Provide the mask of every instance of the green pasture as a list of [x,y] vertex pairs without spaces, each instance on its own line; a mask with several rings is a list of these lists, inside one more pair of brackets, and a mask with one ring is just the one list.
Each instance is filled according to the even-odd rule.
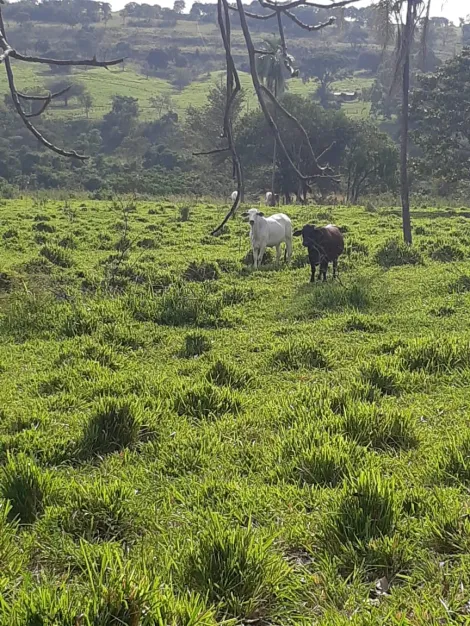
[[[99,68],[78,69],[69,77],[71,82],[81,82],[90,93],[93,99],[93,107],[88,114],[90,118],[99,119],[110,110],[113,96],[118,95],[138,98],[143,120],[156,118],[157,112],[151,105],[151,98],[165,94],[170,95],[177,111],[181,114],[190,106],[202,106],[206,103],[209,90],[215,84],[220,83],[223,79],[223,71],[212,72],[196,79],[188,86],[180,90],[176,89],[168,80],[152,77],[148,78],[135,70],[132,66],[127,65],[123,68],[114,67],[107,70]],[[16,62],[14,66],[17,87],[20,91],[34,88],[43,89],[50,81],[67,80],[67,77],[54,76],[44,66],[33,66]],[[47,118],[86,119],[85,111],[76,99],[72,99],[66,108],[62,102],[52,104],[44,115]],[[345,90],[354,89],[360,90],[364,87],[370,86],[372,80],[359,76],[333,84],[333,89]],[[246,93],[246,108],[251,109],[257,106],[256,96],[253,89],[250,74],[240,71],[241,84]],[[313,95],[316,89],[315,82],[303,83],[301,79],[288,80],[288,89],[293,93],[306,96]],[[367,116],[371,104],[361,101],[343,104],[346,112],[354,116]],[[8,84],[3,80],[0,84],[0,98],[8,93]]]
[[55,201],[40,197],[1,201],[0,230],[0,619],[1,626],[58,625],[196,626],[221,624],[418,625],[467,623],[470,576],[470,524],[468,520],[470,363],[470,213],[464,209],[413,208],[414,247],[400,244],[400,214],[396,207],[284,207],[296,226],[336,222],[346,236],[339,281],[310,284],[305,251],[296,238],[291,266],[274,267],[271,254],[259,272],[247,266],[248,226],[237,216],[217,239],[209,234],[228,206],[167,200],[140,202]]

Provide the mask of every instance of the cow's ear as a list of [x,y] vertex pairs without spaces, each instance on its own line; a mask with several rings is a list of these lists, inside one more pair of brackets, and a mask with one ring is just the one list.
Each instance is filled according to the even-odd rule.
[[258,211],[257,215],[262,216],[264,216],[264,213],[262,211]]
[[297,230],[293,232],[293,236],[295,237],[298,237],[302,235],[302,230]]
[[242,213],[241,216],[241,217],[245,218],[248,217],[248,211],[247,213],[246,211]]

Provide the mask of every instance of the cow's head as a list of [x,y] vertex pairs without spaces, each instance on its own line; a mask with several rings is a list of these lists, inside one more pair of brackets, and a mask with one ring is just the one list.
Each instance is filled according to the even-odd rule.
[[305,247],[309,247],[318,245],[320,241],[321,237],[321,230],[313,225],[307,224],[301,229],[293,232],[293,236],[298,237],[302,236],[302,242]]
[[243,217],[244,221],[248,222],[252,225],[254,224],[257,217],[263,217],[264,213],[255,208],[252,208],[242,214],[242,219]]

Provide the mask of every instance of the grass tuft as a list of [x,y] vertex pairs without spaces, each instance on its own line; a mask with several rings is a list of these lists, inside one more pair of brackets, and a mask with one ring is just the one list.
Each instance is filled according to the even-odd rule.
[[48,260],[53,264],[60,267],[65,268],[69,268],[74,265],[74,261],[73,257],[68,250],[64,249],[59,246],[48,244],[50,245],[45,245],[40,249],[40,254]]
[[415,424],[411,415],[393,408],[380,408],[376,405],[358,402],[349,404],[344,410],[343,430],[345,435],[359,445],[368,446],[378,450],[399,449],[406,449],[417,446],[418,440]]
[[421,254],[418,250],[404,243],[403,241],[395,239],[390,239],[377,249],[375,256],[375,261],[382,267],[387,268],[406,265],[415,265],[420,264],[423,262]]
[[234,389],[242,389],[249,385],[252,379],[252,377],[248,371],[235,366],[220,359],[215,361],[206,374],[206,379],[211,383],[218,386],[223,386],[230,387]]
[[31,525],[43,514],[45,505],[45,497],[50,479],[49,475],[41,470],[32,459],[21,453],[16,456],[8,455],[7,462],[3,468],[0,483],[2,495],[10,504],[9,519],[16,520],[23,525]]
[[272,359],[271,358],[273,367],[285,370],[307,369],[316,368],[327,369],[329,366],[329,358],[321,348],[306,341],[304,342],[298,341],[288,342],[273,352]]
[[201,537],[198,544],[192,548],[186,568],[186,579],[188,586],[207,597],[209,602],[216,606],[219,616],[233,618],[243,622],[256,620],[271,623],[275,615],[289,609],[289,599],[296,595],[296,588],[291,584],[292,573],[285,560],[275,551],[272,538],[264,536],[255,530],[250,522],[247,528],[237,527],[227,527],[214,516]]
[[439,337],[432,337],[412,339],[407,344],[397,351],[405,366],[411,371],[421,370],[431,373],[438,373],[447,371],[464,369],[470,365],[470,340],[464,336],[459,337],[445,336]]
[[228,413],[236,413],[240,412],[242,405],[240,398],[232,390],[225,388],[220,389],[209,383],[201,383],[187,390],[181,389],[175,394],[174,405],[175,409],[178,414],[199,420],[204,419],[212,419],[220,417]]
[[119,451],[127,447],[135,445],[138,441],[143,428],[143,415],[141,407],[133,399],[104,397],[95,405],[93,413],[86,426],[80,446],[81,453],[86,456],[90,455],[104,455]]

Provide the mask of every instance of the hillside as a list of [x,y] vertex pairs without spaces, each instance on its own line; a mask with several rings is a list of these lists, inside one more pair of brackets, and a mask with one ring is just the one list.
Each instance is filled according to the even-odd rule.
[[[10,18],[7,23],[10,40],[20,49],[31,52],[39,48],[59,56],[91,56],[95,54],[102,59],[124,55],[127,59],[122,72],[119,68],[104,72],[95,70],[73,71],[73,80],[82,83],[92,96],[94,103],[89,115],[98,119],[110,108],[112,95],[131,95],[138,98],[143,116],[151,117],[150,98],[163,94],[171,95],[176,111],[182,114],[189,104],[198,105],[203,104],[210,84],[219,80],[219,72],[225,62],[218,29],[212,17],[197,21],[187,16],[172,16],[172,20],[140,19],[113,14],[106,21],[100,20],[87,25],[79,24],[73,26],[31,20],[21,24]],[[341,28],[331,27],[312,34],[297,28],[289,28],[287,33],[289,48],[301,67],[301,75],[305,77],[308,60],[319,51],[327,49],[342,56],[348,65],[349,78],[333,82],[332,89],[357,90],[360,94],[363,88],[369,88],[374,80],[374,72],[357,72],[358,57],[366,52],[379,55],[381,48],[378,41],[369,33],[361,20],[356,26],[364,32],[362,41],[350,43],[351,24]],[[235,23],[233,33],[233,49],[235,60],[241,72],[242,83],[247,90],[247,108],[256,105],[247,71],[247,60],[243,38],[240,30]],[[459,47],[461,37],[459,29],[449,26],[445,31],[439,30],[432,43],[433,53],[443,61],[453,55]],[[36,70],[20,65],[17,69],[20,88],[40,88],[56,77],[46,68]],[[315,77],[311,77],[311,81],[304,85],[300,79],[288,81],[291,93],[313,94],[317,86]],[[257,43],[275,35],[269,22],[257,22],[251,25]],[[55,104],[56,112],[62,116],[76,118],[85,114],[77,102],[72,100],[68,108]],[[370,104],[359,101],[343,104],[345,111],[355,116],[368,115]],[[168,56],[161,68],[149,66],[149,55],[155,50]],[[2,82],[0,92],[6,92],[6,85]]]

